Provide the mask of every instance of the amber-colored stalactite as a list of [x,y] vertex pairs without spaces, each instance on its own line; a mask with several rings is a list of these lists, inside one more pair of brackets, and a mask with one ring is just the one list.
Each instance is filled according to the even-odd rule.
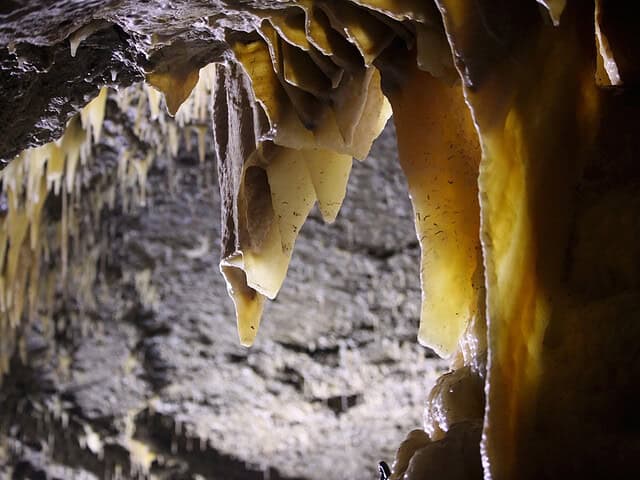
[[439,4],[468,101],[478,129],[483,152],[479,181],[482,228],[481,235],[486,272],[489,349],[487,389],[488,396],[482,448],[485,473],[495,480],[538,477],[545,462],[535,445],[552,440],[551,432],[540,433],[535,424],[537,399],[544,382],[542,364],[545,332],[550,323],[562,322],[566,312],[567,294],[564,276],[570,227],[575,210],[574,191],[583,165],[591,153],[599,99],[594,79],[595,55],[593,28],[593,4],[574,2],[563,12],[559,26],[554,27],[535,3],[441,0]]
[[187,99],[197,83],[199,78],[199,69],[192,66],[188,64],[174,66],[171,71],[161,72],[152,72],[147,75],[147,81],[153,86],[164,93],[168,111],[172,115],[176,114],[181,104]]
[[393,111],[398,140],[399,157],[408,182],[414,210],[416,228],[422,251],[421,277],[423,297],[419,338],[422,343],[433,348],[441,355],[448,356],[456,350],[458,341],[469,321],[477,312],[479,290],[482,281],[480,272],[481,258],[479,240],[479,213],[477,180],[480,151],[475,130],[460,85],[449,86],[425,72],[420,71],[412,61],[406,73],[406,81],[388,92]]

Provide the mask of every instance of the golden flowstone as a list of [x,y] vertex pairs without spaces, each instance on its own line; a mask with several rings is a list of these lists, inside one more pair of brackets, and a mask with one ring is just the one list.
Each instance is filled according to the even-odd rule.
[[[186,60],[148,73],[148,86],[138,105],[137,129],[143,112],[162,123],[167,140],[143,157],[121,156],[117,176],[123,191],[132,186],[143,204],[146,175],[155,154],[176,154],[179,127],[196,129],[201,159],[205,156],[204,124],[211,116],[223,203],[223,252],[220,268],[236,308],[240,342],[248,346],[254,341],[266,299],[273,299],[282,287],[299,230],[315,203],[326,221],[334,221],[344,198],[353,158],[364,159],[393,110],[401,164],[408,180],[421,250],[422,307],[418,340],[451,359],[456,370],[439,381],[426,403],[427,431],[413,431],[399,450],[392,478],[417,479],[452,461],[458,470],[480,475],[478,458],[467,454],[482,429],[482,459],[485,476],[498,480],[602,472],[609,454],[619,452],[609,473],[624,473],[638,440],[632,427],[626,435],[625,419],[637,420],[629,401],[639,396],[624,380],[615,376],[609,389],[607,368],[614,360],[596,360],[587,353],[596,348],[620,357],[635,381],[640,374],[633,352],[640,335],[635,319],[640,311],[637,238],[640,233],[633,165],[638,135],[628,120],[637,117],[635,46],[629,44],[630,28],[619,7],[604,0],[587,3],[553,0],[491,4],[469,0],[439,0],[432,4],[416,1],[364,0],[337,2],[305,0],[277,10],[254,10],[256,34],[229,35],[230,51],[226,62],[199,68]],[[24,309],[32,313],[43,290],[51,301],[56,275],[39,278],[41,256],[50,245],[43,233],[43,206],[50,192],[62,196],[62,215],[53,248],[61,257],[60,279],[67,276],[70,236],[78,236],[78,220],[66,202],[77,192],[76,171],[86,163],[90,145],[100,138],[107,92],[103,90],[69,125],[61,140],[22,154],[1,173],[9,213],[0,220],[1,373],[5,371]],[[115,188],[94,201],[97,210],[114,199]],[[158,90],[163,93],[172,120],[162,114]],[[573,461],[562,454],[569,444]],[[84,32],[71,41],[74,51]],[[126,92],[118,100],[128,106]]]

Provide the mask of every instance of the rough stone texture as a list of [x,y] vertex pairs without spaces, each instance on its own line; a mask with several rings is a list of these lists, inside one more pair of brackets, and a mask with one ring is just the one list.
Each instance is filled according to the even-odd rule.
[[68,41],[51,46],[39,46],[26,43],[15,44],[5,48],[0,43],[0,130],[4,133],[0,138],[0,168],[25,148],[36,146],[60,137],[69,118],[94,97],[103,85],[116,85],[126,86],[143,78],[130,37],[117,27],[109,27],[96,33],[86,42],[90,48],[79,49],[75,58],[71,57]]
[[[0,169],[23,149],[40,145],[59,138],[69,117],[93,98],[103,85],[126,86],[141,79],[145,72],[170,68],[177,63],[187,63],[195,68],[222,58],[227,47],[224,39],[226,30],[253,31],[257,18],[249,13],[249,9],[284,4],[275,0],[234,0],[225,2],[213,0],[149,0],[141,7],[139,1],[89,0],[28,0],[24,1],[4,0],[0,5],[0,132]],[[81,42],[74,59],[70,51],[70,37],[84,27],[87,38]]]
[[219,199],[212,161],[199,166],[191,154],[183,153],[174,178],[175,195],[168,195],[167,173],[157,168],[151,176],[153,206],[113,218],[112,266],[104,271],[97,291],[98,309],[87,313],[85,322],[64,322],[75,313],[71,308],[58,314],[56,343],[46,343],[34,325],[26,341],[29,362],[24,366],[17,355],[0,394],[0,446],[0,478],[113,478],[119,473],[130,479],[149,448],[158,457],[150,467],[156,478],[285,479],[374,479],[378,460],[389,460],[406,432],[421,425],[422,406],[430,385],[445,365],[416,343],[419,308],[419,253],[406,186],[397,163],[393,130],[389,125],[366,162],[355,164],[343,211],[334,225],[324,225],[315,209],[301,233],[287,280],[278,298],[266,310],[256,344],[249,350],[238,345],[233,308],[217,268],[219,233]]

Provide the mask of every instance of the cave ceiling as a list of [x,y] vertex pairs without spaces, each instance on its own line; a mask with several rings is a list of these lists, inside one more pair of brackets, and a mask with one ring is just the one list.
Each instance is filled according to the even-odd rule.
[[[636,353],[640,330],[640,258],[638,94],[638,44],[628,7],[612,1],[369,0],[229,1],[121,1],[7,1],[0,8],[0,157],[2,161],[2,213],[0,229],[1,373],[8,372],[11,355],[21,349],[22,327],[38,318],[42,308],[50,318],[59,295],[71,289],[82,304],[91,304],[97,268],[106,252],[105,212],[149,204],[148,178],[160,166],[171,180],[180,147],[196,148],[200,163],[215,155],[221,207],[219,268],[234,306],[240,345],[254,344],[265,305],[279,297],[301,228],[316,204],[322,221],[334,223],[344,199],[353,162],[364,160],[392,115],[397,134],[399,162],[407,180],[420,256],[421,309],[417,341],[450,361],[451,371],[439,379],[426,400],[424,430],[411,432],[398,451],[392,474],[381,464],[382,478],[518,478],[622,476],[633,470],[640,443],[638,412],[640,368]],[[153,302],[146,276],[133,280],[144,301]]]
[[[12,129],[6,129],[0,150],[0,157],[6,162],[23,149],[45,143],[60,136],[68,119],[98,93],[99,85],[126,86],[144,79],[145,72],[165,68],[175,62],[190,62],[195,68],[223,58],[228,52],[225,31],[254,31],[259,20],[249,9],[284,6],[285,2],[192,2],[146,2],[142,8],[140,2],[102,1],[67,1],[43,2],[35,0],[27,2],[5,2],[0,13],[1,75],[2,125],[12,125]],[[72,55],[71,43],[75,34],[82,46]]]

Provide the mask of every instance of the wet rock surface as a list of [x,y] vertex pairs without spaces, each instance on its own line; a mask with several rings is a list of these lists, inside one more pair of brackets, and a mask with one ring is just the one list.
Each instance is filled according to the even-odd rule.
[[[248,11],[257,7],[264,8],[284,2],[243,0],[227,1],[179,0],[169,3],[161,0],[146,1],[143,9],[137,1],[91,0],[16,1],[7,0],[0,5],[0,130],[4,133],[0,139],[0,170],[23,149],[44,144],[60,137],[68,118],[98,94],[100,87],[107,85],[124,87],[142,79],[145,73],[157,69],[169,69],[182,62],[197,67],[222,59],[228,47],[224,40],[226,30],[254,31],[257,18]],[[72,53],[72,40],[77,41],[76,50]]]
[[98,94],[100,86],[115,85],[126,86],[143,79],[142,70],[138,65],[143,57],[136,54],[132,38],[120,28],[109,25],[90,37],[85,43],[87,48],[79,49],[73,58],[71,54],[68,41],[48,46],[35,45],[28,43],[15,43],[0,46],[0,70],[0,128],[4,133],[0,139],[0,169],[23,149],[40,145],[61,137],[68,119]]
[[[219,255],[219,200],[213,161],[198,164],[194,153],[183,152],[170,185],[166,171],[157,167],[150,177],[151,205],[131,213],[114,216],[110,266],[103,269],[96,291],[97,309],[78,313],[71,305],[57,315],[55,342],[46,341],[37,321],[25,337],[26,364],[17,355],[0,394],[0,476],[19,478],[131,478],[148,471],[157,478],[284,479],[375,479],[378,460],[391,460],[406,431],[422,426],[422,408],[430,385],[445,365],[415,342],[419,312],[419,253],[405,183],[397,164],[393,126],[388,126],[366,162],[355,164],[345,203],[335,225],[324,225],[316,209],[302,230],[288,276],[280,295],[266,310],[256,344],[249,350],[238,344],[232,304],[217,266]],[[78,315],[83,321],[68,321]]]

